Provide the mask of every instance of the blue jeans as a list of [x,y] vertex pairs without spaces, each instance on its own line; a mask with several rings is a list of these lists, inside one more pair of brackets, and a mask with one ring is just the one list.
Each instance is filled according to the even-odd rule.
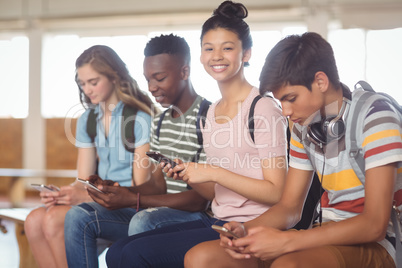
[[210,217],[204,212],[189,212],[170,208],[164,207],[159,207],[157,208],[151,208],[140,211],[133,216],[130,222],[129,227],[128,234],[129,236],[152,230],[159,228],[184,222],[195,221],[201,219],[207,219]]
[[[169,224],[172,218],[175,220],[170,224],[178,222],[191,221],[195,219],[205,218],[209,217],[205,213],[201,212],[187,212],[166,208],[155,208],[151,218],[146,212],[147,217],[143,217],[146,222],[141,220],[130,223],[134,215],[136,215],[136,210],[131,208],[126,208],[115,210],[109,210],[94,202],[90,203],[83,203],[73,207],[67,212],[65,220],[65,243],[68,266],[76,268],[83,267],[98,267],[98,262],[97,239],[101,238],[113,242],[128,237],[129,224],[135,226],[137,231],[146,231]],[[139,215],[148,210],[138,212]]]
[[214,218],[205,218],[196,221],[181,223],[164,227],[149,231],[125,238],[114,243],[109,249],[106,255],[106,261],[109,268],[125,267],[151,267],[155,268],[159,267],[167,268],[169,267],[176,268],[184,266],[184,257],[187,251],[196,245],[202,242],[219,239],[219,234],[211,228],[211,224],[223,225],[225,221],[219,221]]

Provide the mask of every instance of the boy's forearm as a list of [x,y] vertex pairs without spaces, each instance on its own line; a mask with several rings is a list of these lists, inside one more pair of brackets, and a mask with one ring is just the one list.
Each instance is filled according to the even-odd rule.
[[164,176],[161,170],[159,169],[158,169],[153,172],[152,173],[150,179],[146,182],[140,185],[135,187],[135,192],[139,192],[140,194],[147,195],[154,195],[165,194],[167,191],[167,187],[166,182],[164,178]]
[[383,239],[384,238],[379,239],[378,232],[377,230],[382,229],[376,223],[367,224],[367,218],[361,214],[355,217],[338,222],[324,223],[321,227],[317,227],[301,232],[289,232],[292,238],[291,242],[292,248],[288,251],[297,251],[317,247],[329,245],[352,245],[368,243]]
[[205,199],[211,201],[213,200],[215,196],[215,192],[214,187],[215,187],[215,183],[211,182],[207,182],[205,183],[193,184],[189,185],[201,196]]

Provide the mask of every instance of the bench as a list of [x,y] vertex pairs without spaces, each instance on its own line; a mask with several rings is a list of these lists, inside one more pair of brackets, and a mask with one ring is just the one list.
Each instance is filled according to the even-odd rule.
[[2,232],[7,232],[6,228],[1,222],[3,220],[12,221],[15,225],[15,233],[18,244],[20,256],[20,268],[26,268],[37,267],[28,243],[24,230],[24,223],[27,216],[32,209],[26,208],[20,208],[22,205],[25,198],[25,186],[23,178],[46,178],[50,177],[65,178],[71,177],[73,178],[77,176],[77,170],[51,170],[29,169],[0,168],[0,177],[11,177],[12,179],[11,185],[9,191],[9,198],[13,208],[7,209],[0,209],[0,229]]
[[0,209],[0,228],[3,233],[9,232],[6,228],[2,223],[3,220],[13,222],[15,225],[15,233],[18,244],[19,249],[20,263],[19,268],[33,268],[37,267],[37,266],[31,251],[29,245],[27,238],[25,235],[24,226],[25,219],[32,209],[26,208],[10,208],[8,209]]

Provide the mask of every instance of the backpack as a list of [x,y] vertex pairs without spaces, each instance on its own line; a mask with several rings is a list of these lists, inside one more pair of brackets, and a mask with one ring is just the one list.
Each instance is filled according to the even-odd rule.
[[[203,124],[203,126],[205,125],[205,121],[207,112],[211,103],[211,102],[205,99],[204,98],[200,104],[199,110],[196,117],[196,129],[197,139],[198,143],[200,146],[195,155],[193,159],[193,162],[198,162],[199,158],[200,155],[203,148],[203,139],[200,128],[200,120]],[[169,109],[166,109],[165,111],[161,113],[156,130],[156,136],[158,140],[160,135],[160,130],[162,122],[166,114]]]
[[[135,149],[134,147],[135,139],[134,131],[135,117],[138,110],[130,105],[124,104],[122,114],[123,118],[121,126],[121,131],[122,135],[121,136],[123,144],[125,148],[129,152],[134,153]],[[97,113],[95,113],[95,109],[91,109],[88,117],[86,129],[87,133],[91,139],[91,142],[93,142],[97,134]]]
[[[384,100],[391,105],[399,116],[400,125],[402,125],[402,106],[392,97],[385,93],[375,92],[371,86],[366,81],[360,81],[355,85],[355,89],[352,96],[352,104],[349,112],[351,115],[348,120],[350,126],[362,125],[364,119],[360,115],[359,111],[363,111],[363,114],[366,114],[372,103],[378,100]],[[357,133],[350,128],[346,130],[346,135],[350,138],[346,139],[346,149],[349,153],[349,159],[354,171],[361,182],[364,184],[362,180],[365,176],[365,166],[364,157],[362,153],[362,149],[358,146],[363,143],[361,132]],[[396,267],[402,268],[402,246],[400,240],[400,226],[398,218],[399,213],[395,204],[391,212],[391,220],[395,234],[396,242],[395,246],[396,250]]]
[[[374,102],[378,100],[384,100],[393,106],[399,115],[399,120],[402,126],[402,108],[395,99],[385,93],[379,93],[375,92],[371,86],[367,82],[363,81],[359,81],[355,86],[353,94],[351,107],[349,113],[352,115],[349,120],[350,124],[347,125],[354,125],[352,126],[362,125],[363,118],[359,115],[360,113],[354,111],[363,111],[363,113],[366,113],[372,104]],[[358,144],[362,144],[361,132],[357,133],[350,128],[346,130],[346,134],[349,138],[346,141],[346,148],[349,153],[349,157],[352,167],[359,179],[365,177],[364,159],[361,148],[359,148]],[[362,86],[359,89],[358,85]]]

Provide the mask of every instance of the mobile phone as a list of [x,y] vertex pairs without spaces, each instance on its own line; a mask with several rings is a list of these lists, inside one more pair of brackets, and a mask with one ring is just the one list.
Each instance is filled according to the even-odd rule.
[[232,239],[234,238],[235,239],[240,237],[234,233],[226,228],[222,226],[216,225],[211,225],[212,229],[213,229],[219,233]]
[[178,164],[171,159],[165,156],[158,152],[146,152],[147,155],[151,158],[155,160],[159,163],[164,162],[166,164],[170,164],[172,168],[173,168]]
[[84,179],[77,178],[77,181],[87,186],[88,187],[92,188],[92,189],[96,190],[101,193],[105,193],[104,192],[97,188],[94,184],[87,180],[82,180]]
[[60,190],[60,189],[54,186],[53,187],[53,188],[49,186],[42,184],[31,184],[31,188],[32,187],[37,190],[39,191],[48,192],[55,192]]

